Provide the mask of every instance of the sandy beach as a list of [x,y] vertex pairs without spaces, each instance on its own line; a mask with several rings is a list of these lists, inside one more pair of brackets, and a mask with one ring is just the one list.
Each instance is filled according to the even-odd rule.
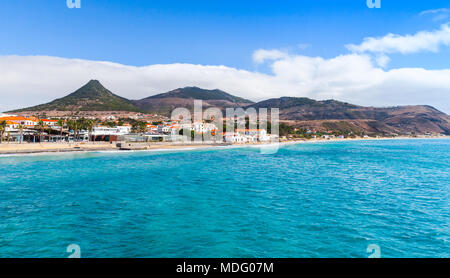
[[[10,143],[4,142],[0,144],[0,155],[11,154],[23,154],[46,153],[77,152],[102,151],[120,151],[121,149],[116,142],[94,142],[66,143]],[[196,148],[207,148],[225,146],[222,144],[201,144],[193,142],[194,143],[159,143],[137,144],[132,144],[131,150],[179,150]],[[301,143],[336,142],[362,140],[391,140],[414,139],[447,139],[450,137],[446,136],[447,137],[407,137],[385,138],[350,138],[340,139],[336,138],[330,139],[324,139],[320,138],[307,140],[288,140],[280,142],[280,145],[299,144]],[[267,143],[254,143],[252,144],[234,144],[229,146],[243,147],[248,146],[254,146],[254,147],[267,145]]]
[[106,143],[103,142],[99,143],[35,143],[6,143],[4,142],[0,144],[0,154],[24,154],[29,153],[52,152],[65,152],[88,151],[113,150],[117,149],[116,144]]
[[[3,142],[0,146],[0,155],[15,154],[24,154],[47,153],[81,152],[108,151],[121,151],[121,149],[116,142],[111,143],[107,142],[101,142],[59,143],[7,143]],[[220,144],[203,144],[193,143],[189,144],[171,143],[144,143],[142,144],[132,144],[132,149],[124,149],[127,150],[179,150],[197,148],[207,148],[219,146],[224,146]]]

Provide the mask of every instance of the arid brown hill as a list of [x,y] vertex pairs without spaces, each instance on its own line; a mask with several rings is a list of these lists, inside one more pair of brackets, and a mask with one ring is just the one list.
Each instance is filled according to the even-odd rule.
[[184,87],[186,88],[181,88],[165,93],[134,101],[132,102],[140,109],[149,112],[170,116],[170,114],[175,108],[182,107],[187,108],[192,111],[193,110],[194,100],[202,100],[203,108],[216,107],[222,110],[226,108],[234,108],[243,107],[253,103],[252,101],[237,97],[220,90],[207,90],[196,87]]
[[333,100],[320,101],[304,98],[282,97],[283,98],[271,99],[254,104],[248,107],[261,108],[280,108],[280,119],[292,122],[299,127],[306,128],[308,127],[317,129],[349,131],[383,134],[398,133],[398,134],[415,133],[423,134],[426,133],[437,133],[450,134],[450,116],[430,106],[402,106],[385,108],[365,107],[337,101]]
[[318,101],[307,98],[286,97],[271,99],[256,103],[239,97],[234,96],[220,90],[207,90],[195,87],[185,87],[139,100],[129,100],[114,94],[106,88],[97,80],[91,80],[81,88],[65,97],[53,101],[49,103],[23,109],[12,111],[17,113],[22,112],[76,111],[116,111],[145,112],[170,116],[170,112],[175,108],[182,107],[192,110],[195,99],[203,101],[203,108],[216,107],[221,109],[242,107],[267,108],[280,108],[280,120],[288,121],[300,128],[311,128],[324,130],[347,131],[372,134],[442,133],[450,135],[450,116],[430,106],[404,106],[384,108],[364,107],[333,100]]

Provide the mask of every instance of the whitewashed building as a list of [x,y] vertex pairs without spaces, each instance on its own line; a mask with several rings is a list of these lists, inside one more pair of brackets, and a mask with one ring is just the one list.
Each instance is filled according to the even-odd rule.
[[122,126],[112,127],[98,126],[94,126],[92,130],[92,136],[97,136],[116,135],[125,135],[131,133],[131,126]]
[[230,143],[248,143],[249,141],[248,137],[244,135],[240,134],[236,132],[227,132],[225,133],[224,134],[224,138],[225,142]]
[[46,126],[52,127],[56,127],[58,123],[58,121],[56,120],[42,119],[42,120]]
[[0,120],[1,122],[2,120],[7,121],[14,122],[21,125],[28,126],[35,126],[38,122],[39,121],[37,118],[31,117],[12,116],[11,116],[9,117],[1,117]]
[[266,142],[272,140],[270,139],[275,137],[274,136],[268,135],[266,130],[264,129],[237,129],[236,132],[242,136],[247,137],[248,142]]

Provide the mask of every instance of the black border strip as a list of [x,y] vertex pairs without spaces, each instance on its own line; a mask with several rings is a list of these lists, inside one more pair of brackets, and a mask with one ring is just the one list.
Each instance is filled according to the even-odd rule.
[[[448,271],[449,259],[0,259],[0,268],[19,272],[23,270],[30,271],[40,271],[53,272],[61,274],[61,272],[82,275],[95,273],[104,274],[104,272],[117,273],[125,271],[140,272],[150,274],[158,273],[194,277],[207,277],[237,275],[251,276],[255,275],[270,276],[274,275],[301,274],[307,275],[307,273],[322,274],[328,273],[339,274],[357,274],[365,276],[369,274],[385,275],[394,268],[403,273],[414,273],[425,268],[435,271],[443,270]],[[211,265],[207,276],[202,273],[192,273],[188,272],[178,273],[177,268],[184,265]],[[234,272],[230,266],[228,272],[221,271],[221,264],[234,264]],[[255,272],[245,271],[251,264],[255,264]],[[237,265],[239,265],[239,271],[237,271]]]

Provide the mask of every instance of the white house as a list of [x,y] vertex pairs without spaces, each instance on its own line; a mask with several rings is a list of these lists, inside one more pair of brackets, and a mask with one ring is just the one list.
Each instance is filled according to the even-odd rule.
[[11,132],[19,130],[18,129],[20,124],[15,122],[10,121],[6,121],[6,127],[5,131],[7,132]]
[[98,126],[94,126],[92,130],[92,135],[95,136],[117,135],[125,135],[130,133],[131,131],[131,126],[122,126],[112,127]]
[[191,124],[183,124],[179,125],[179,129],[187,129],[193,131],[194,131],[197,133],[206,133],[216,131],[218,130],[216,126],[215,125],[211,123],[195,122]]
[[237,129],[236,132],[243,136],[247,137],[249,142],[253,142],[262,141],[260,142],[270,141],[271,136],[266,133],[268,132],[264,129]]
[[151,133],[155,133],[154,134],[158,133],[158,126],[153,125],[153,124],[148,123],[146,124],[147,128],[147,131]]
[[224,138],[225,142],[230,143],[245,143],[249,142],[249,138],[247,136],[240,134],[236,132],[227,132],[225,133],[224,134]]
[[131,132],[132,126],[130,125],[126,125],[122,126],[118,126],[116,127],[119,133],[119,135],[121,135],[130,134]]
[[27,117],[29,118],[18,116],[13,116],[9,117],[1,117],[0,120],[1,121],[3,120],[17,123],[18,124],[26,126],[34,126],[38,123],[38,119],[37,119],[33,117]]
[[58,121],[56,120],[42,119],[42,120],[46,126],[53,127],[57,126]]
[[169,126],[159,126],[158,128],[158,132],[161,133],[167,134],[171,133],[171,127]]

